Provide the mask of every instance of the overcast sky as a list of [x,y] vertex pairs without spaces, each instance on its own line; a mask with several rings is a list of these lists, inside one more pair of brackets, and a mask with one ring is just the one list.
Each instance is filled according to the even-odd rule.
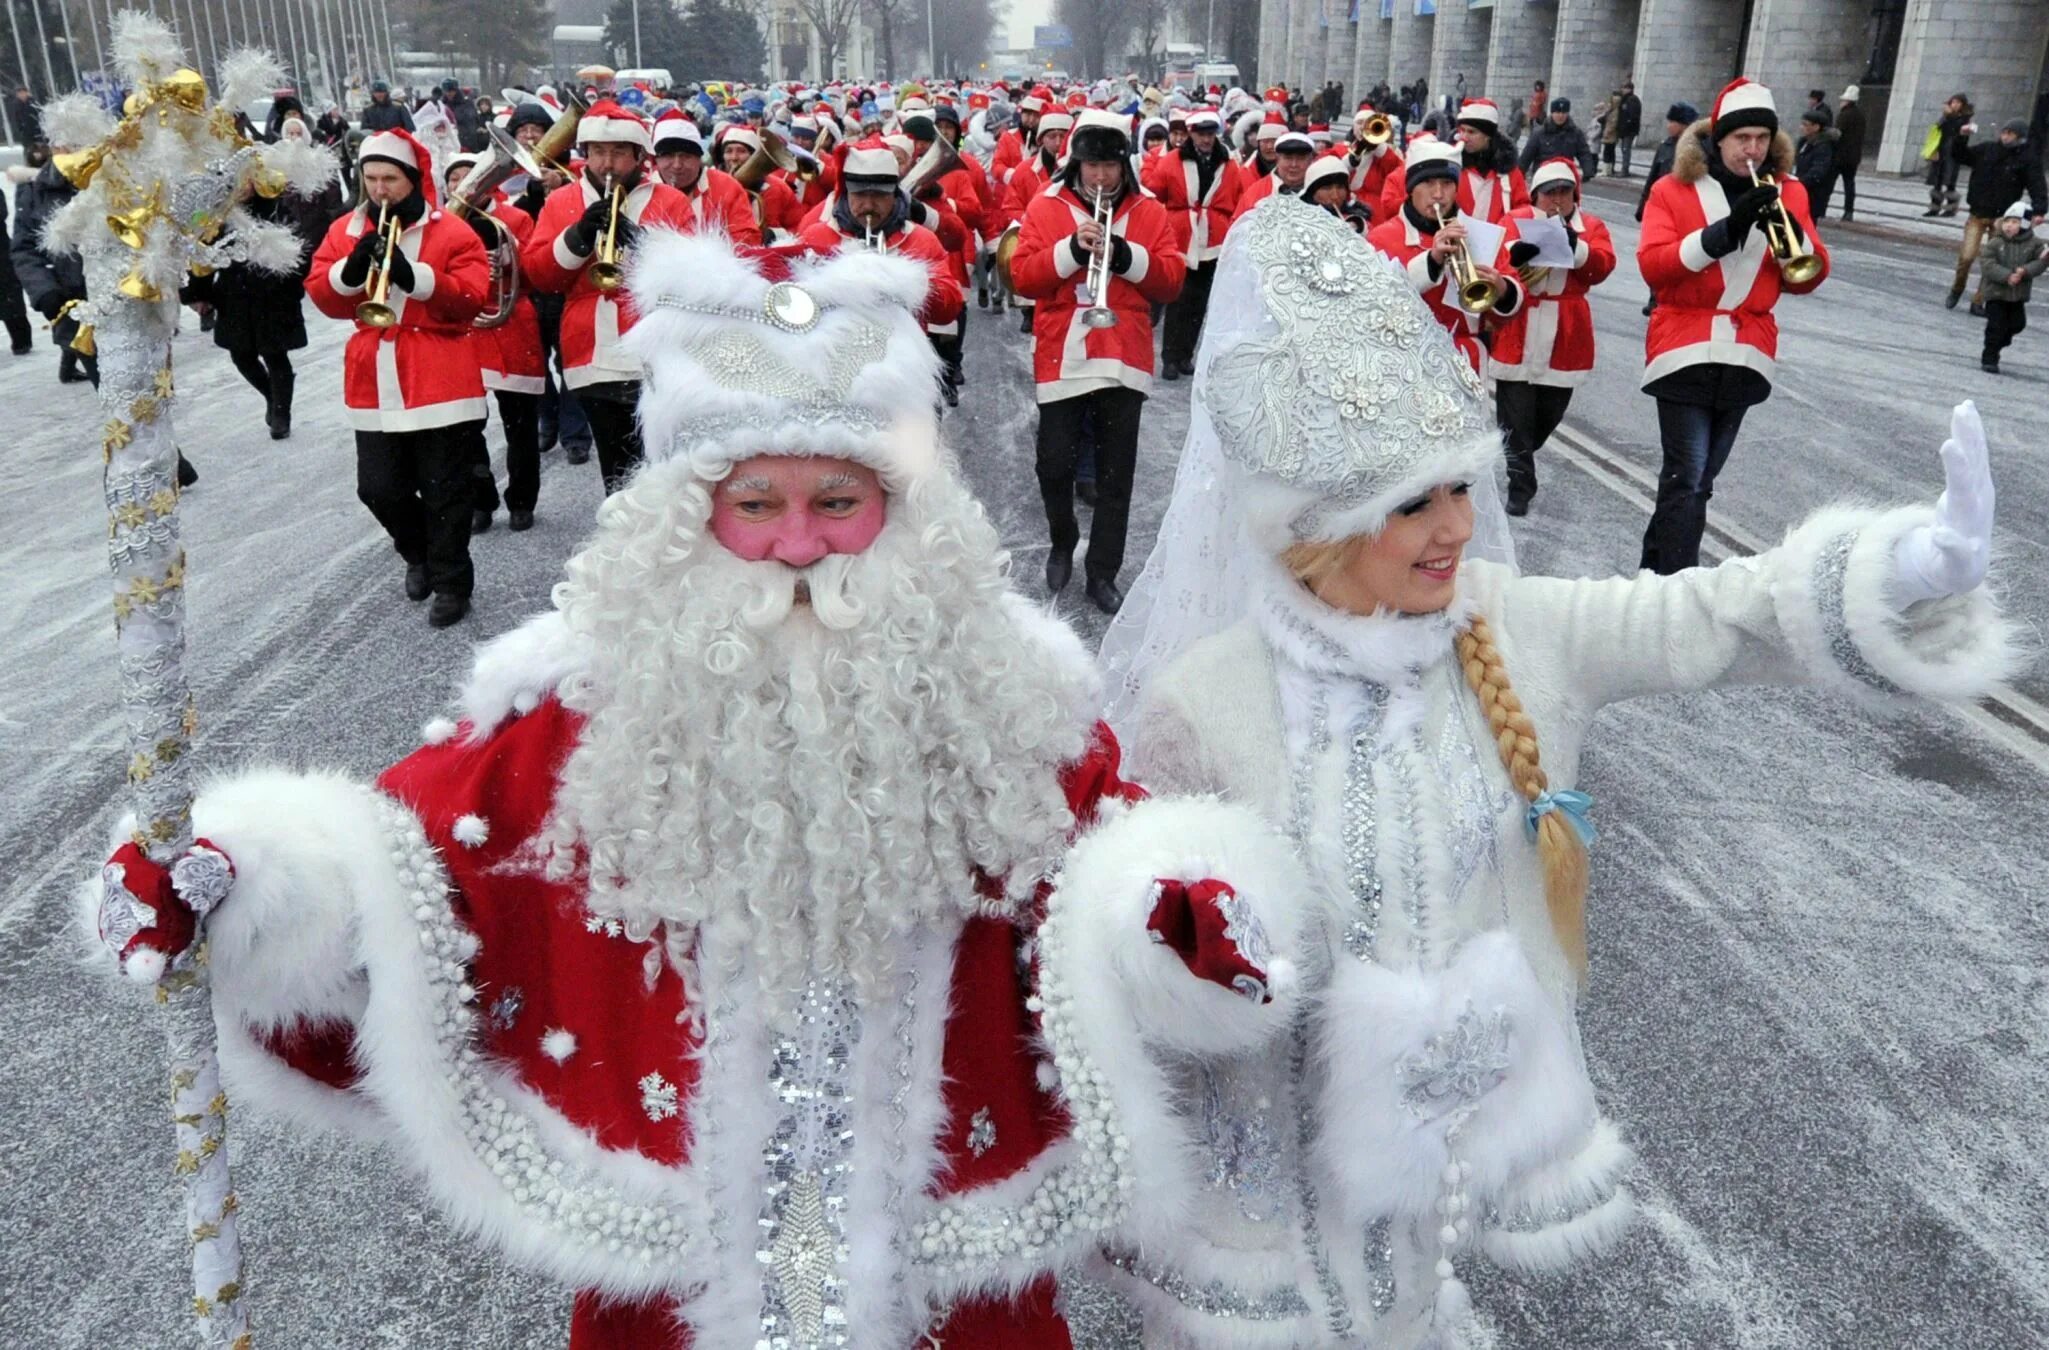
[[1010,37],[1007,46],[1011,48],[1027,48],[1032,46],[1033,26],[1052,22],[1053,0],[1009,0],[1008,19]]

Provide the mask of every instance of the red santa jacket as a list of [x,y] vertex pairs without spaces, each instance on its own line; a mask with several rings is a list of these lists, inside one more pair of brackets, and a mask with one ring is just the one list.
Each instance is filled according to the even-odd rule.
[[[537,395],[545,391],[545,362],[538,317],[530,288],[522,282],[519,296],[509,320],[496,328],[472,330],[472,338],[486,389]],[[488,207],[489,214],[510,231],[515,242],[522,250],[534,228],[533,218],[500,194]]]
[[[933,232],[919,225],[907,223],[881,240],[882,250],[923,261],[933,275],[926,303],[919,314],[929,331],[958,323],[965,299],[953,271],[957,259],[946,252]],[[820,254],[832,254],[847,246],[864,247],[863,239],[843,233],[832,212],[827,211],[803,230],[799,240],[807,249]]]
[[[345,350],[343,382],[350,423],[355,430],[393,433],[423,430],[485,418],[484,387],[476,349],[470,340],[471,322],[487,299],[490,259],[470,226],[430,205],[400,236],[400,248],[412,266],[415,284],[411,294],[391,285],[386,301],[398,316],[395,325],[381,330],[359,323]],[[311,262],[305,290],[318,310],[332,318],[352,320],[368,285],[348,286],[341,279],[342,268],[360,236],[375,228],[375,219],[359,208],[333,222]]]
[[1051,172],[1043,155],[1035,155],[1030,159],[1016,166],[1011,175],[1005,192],[1003,211],[1006,226],[1013,223],[1022,224],[1031,203],[1045,188],[1051,177]]
[[[1614,270],[1616,257],[1608,228],[1602,221],[1579,208],[1564,222],[1576,233],[1575,265],[1568,270],[1554,268],[1524,289],[1525,304],[1498,328],[1489,351],[1489,369],[1496,379],[1570,388],[1581,384],[1593,366],[1596,343],[1587,290],[1605,280]],[[1514,222],[1534,217],[1534,207],[1519,208],[1511,215],[1509,241],[1517,238]]]
[[1654,184],[1646,207],[1637,252],[1638,267],[1657,301],[1646,337],[1645,385],[1692,364],[1711,363],[1744,366],[1770,380],[1774,370],[1778,332],[1774,309],[1781,292],[1809,293],[1829,276],[1829,255],[1813,224],[1806,188],[1792,174],[1792,144],[1783,131],[1775,137],[1772,170],[1778,177],[1781,199],[1822,266],[1815,278],[1797,287],[1786,282],[1768,250],[1763,222],[1751,230],[1742,248],[1717,260],[1702,249],[1702,230],[1728,216],[1729,199],[1707,168],[1704,124],[1697,123],[1680,141],[1673,172]]
[[1005,129],[999,136],[989,167],[989,175],[1000,187],[1007,188],[1014,170],[1026,160],[1024,141],[1020,129],[1014,127]]
[[1389,179],[1404,167],[1401,153],[1389,141],[1355,161],[1351,160],[1349,151],[1345,151],[1350,168],[1349,183],[1353,202],[1368,208],[1376,221],[1385,219],[1387,214],[1380,205],[1384,189]]
[[1126,274],[1112,275],[1104,301],[1118,314],[1119,323],[1107,328],[1087,328],[1076,296],[1086,274],[1068,242],[1092,213],[1072,190],[1057,181],[1030,201],[1011,271],[1019,294],[1037,300],[1034,321],[1034,375],[1039,403],[1053,402],[1113,386],[1148,391],[1155,362],[1150,306],[1170,302],[1178,295],[1185,277],[1185,263],[1165,207],[1142,190],[1127,191],[1112,216],[1111,232],[1129,243],[1133,258]]
[[[572,390],[596,383],[638,380],[640,363],[624,351],[620,339],[632,326],[636,317],[624,288],[608,294],[597,289],[588,276],[588,265],[596,255],[579,256],[568,248],[562,236],[601,195],[585,173],[550,194],[521,256],[522,272],[538,290],[566,294],[559,341],[565,380]],[[688,231],[695,227],[696,217],[684,196],[649,173],[625,197],[621,216],[645,228],[660,225]]]
[[[1502,191],[1502,175],[1466,167],[1461,170],[1457,209],[1473,217],[1497,224],[1506,219],[1512,209],[1530,205],[1526,182],[1519,168],[1511,168],[1507,176],[1507,192]],[[1388,169],[1380,189],[1374,219],[1383,222],[1392,216],[1407,199],[1406,169],[1398,160]]]
[[773,177],[787,185],[796,196],[801,217],[822,202],[828,201],[835,195],[838,181],[837,161],[828,155],[818,158],[819,171],[808,180],[783,170],[777,170]]
[[762,242],[760,230],[753,214],[752,202],[744,188],[723,171],[705,167],[689,191],[678,190],[688,203],[689,221],[682,227],[687,234],[718,228],[736,243],[758,247]]
[[[1405,207],[1370,230],[1366,240],[1371,246],[1402,264],[1436,319],[1448,331],[1477,374],[1482,369],[1482,317],[1465,313],[1454,301],[1446,301],[1447,273],[1435,268],[1428,254],[1436,232],[1434,225],[1426,232],[1418,226],[1413,213]],[[1480,258],[1475,261],[1500,268],[1505,289],[1501,303],[1491,314],[1494,321],[1512,317],[1523,304],[1523,289],[1505,264],[1506,239],[1495,258]]]
[[761,223],[766,229],[795,234],[800,228],[805,209],[792,189],[777,176],[772,175],[763,182],[760,194]]
[[1145,184],[1175,220],[1177,237],[1183,247],[1188,267],[1212,263],[1219,255],[1235,212],[1242,188],[1239,165],[1226,153],[1222,155],[1207,192],[1197,195],[1200,182],[1198,163],[1190,154],[1169,150],[1150,160]]
[[963,152],[961,172],[972,186],[979,210],[977,229],[980,240],[985,242],[999,236],[1007,222],[1001,217],[1002,189],[992,182],[991,176],[981,163],[972,156]]
[[1233,223],[1240,219],[1260,202],[1280,189],[1281,181],[1277,172],[1267,174],[1249,182],[1241,182],[1241,189],[1232,217]]

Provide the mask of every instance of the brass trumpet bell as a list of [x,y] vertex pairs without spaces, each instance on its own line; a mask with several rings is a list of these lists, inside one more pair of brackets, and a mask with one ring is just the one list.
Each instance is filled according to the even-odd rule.
[[1389,142],[1393,135],[1393,127],[1391,119],[1384,113],[1374,113],[1365,122],[1360,130],[1360,141],[1366,146],[1379,146]]

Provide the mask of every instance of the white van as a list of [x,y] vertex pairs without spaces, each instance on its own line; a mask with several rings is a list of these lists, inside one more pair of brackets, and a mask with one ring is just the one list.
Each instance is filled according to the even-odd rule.
[[1232,63],[1205,63],[1195,67],[1195,77],[1199,86],[1206,89],[1212,86],[1227,90],[1242,84],[1238,67]]
[[616,71],[613,78],[615,87],[622,89],[638,84],[643,84],[658,94],[667,94],[672,86],[671,72],[665,68],[629,68]]

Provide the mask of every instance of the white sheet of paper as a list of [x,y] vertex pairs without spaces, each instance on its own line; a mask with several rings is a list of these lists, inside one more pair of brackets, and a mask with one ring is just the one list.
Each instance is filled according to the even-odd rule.
[[1569,241],[1564,223],[1555,217],[1537,216],[1530,219],[1517,221],[1519,240],[1537,245],[1539,253],[1525,265],[1570,269],[1574,263],[1574,251]]
[[[1483,265],[1491,265],[1499,255],[1506,227],[1472,217],[1462,211],[1456,216],[1456,222],[1465,228],[1467,245],[1471,258]],[[1447,267],[1443,300],[1446,306],[1455,309],[1459,307],[1459,293],[1456,279]]]

